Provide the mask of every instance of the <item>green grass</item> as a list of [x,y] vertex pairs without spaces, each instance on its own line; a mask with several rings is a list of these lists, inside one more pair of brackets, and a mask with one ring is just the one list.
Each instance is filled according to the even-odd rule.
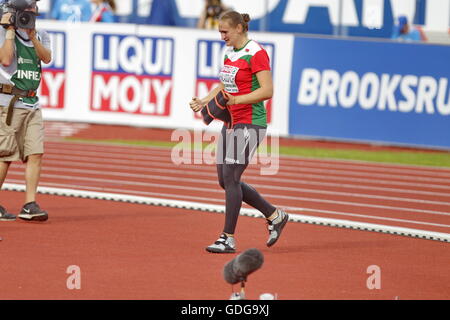
[[324,158],[355,160],[376,162],[391,163],[415,165],[450,167],[450,152],[431,152],[409,151],[370,151],[351,149],[323,149],[291,147],[280,147],[280,154],[287,155],[307,157]]
[[[335,149],[315,148],[291,147],[279,146],[280,155],[284,155],[304,157],[331,159],[338,159],[355,160],[375,162],[415,165],[446,167],[450,167],[450,152],[435,152],[413,151],[372,151],[352,149]],[[71,141],[90,143],[102,143],[120,145],[129,145],[155,147],[172,148],[180,142],[160,141],[136,140],[97,140],[70,138],[65,139]],[[196,150],[206,147],[208,143],[201,145],[193,145]],[[270,153],[270,145],[268,149]]]

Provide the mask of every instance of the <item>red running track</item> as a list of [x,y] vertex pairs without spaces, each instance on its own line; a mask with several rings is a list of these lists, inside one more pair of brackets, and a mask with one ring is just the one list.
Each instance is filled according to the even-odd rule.
[[[277,174],[273,175],[261,175],[262,165],[252,165],[246,170],[243,179],[252,185],[275,205],[287,208],[290,212],[332,218],[411,228],[446,233],[450,231],[450,170],[422,167],[373,164],[358,162],[281,157]],[[153,197],[213,204],[223,204],[224,193],[218,184],[214,165],[200,164],[187,164],[175,165],[170,149],[61,142],[47,142],[45,159],[40,186],[66,188]],[[7,183],[21,183],[23,178],[23,165],[16,165],[10,169]],[[189,161],[194,162],[194,156],[189,154]]]
[[[223,215],[178,209],[96,200],[40,195],[39,201],[50,213],[50,221],[39,225],[22,222],[0,223],[0,234],[4,239],[0,244],[0,286],[0,299],[226,299],[232,291],[221,276],[222,266],[234,256],[206,254],[204,247],[215,240],[223,225]],[[267,234],[263,220],[240,216],[237,231],[238,250],[242,251],[252,246],[261,249],[266,257],[263,268],[251,276],[246,293],[254,300],[263,292],[277,293],[280,299],[432,299],[448,299],[450,295],[450,276],[447,271],[448,261],[448,243],[367,232],[293,223],[288,223],[283,237],[277,245],[269,249],[264,246]],[[450,170],[419,167],[371,164],[359,162],[282,158],[279,172],[273,176],[260,176],[258,166],[249,167],[244,178],[276,205],[283,206],[296,213],[374,223],[448,233],[450,225]],[[100,145],[47,141],[41,186],[56,187],[192,201],[223,205],[223,191],[217,186],[214,165],[173,165],[168,149]],[[82,272],[82,290],[68,290],[66,285],[68,265],[79,265]],[[380,290],[369,290],[366,285],[367,269],[372,264],[381,268],[382,286]],[[20,209],[23,193],[2,191],[1,203],[14,213]],[[23,183],[23,166],[14,164],[7,178],[7,183]],[[191,279],[196,273],[198,281]]]
[[[107,201],[41,195],[39,201],[50,213],[50,220],[41,224],[22,222],[1,222],[0,230],[4,240],[0,242],[0,299],[216,299],[228,299],[232,288],[222,278],[223,265],[235,256],[208,254],[203,248],[216,238],[223,222],[223,215],[202,212]],[[265,247],[266,232],[263,220],[243,216],[239,218],[237,241],[239,252],[249,248],[259,248],[266,258],[263,267],[249,277],[246,291],[248,299],[258,299],[259,295],[266,292],[277,294],[279,299],[429,299],[446,299],[450,298],[448,264],[448,243],[375,233],[289,222],[279,243],[269,249]],[[81,290],[69,290],[66,285],[69,275],[65,271],[72,265],[80,266],[81,274]],[[366,285],[369,275],[366,268],[373,265],[380,267],[381,288],[369,290]],[[2,191],[12,211],[17,212],[23,195],[17,192]]]

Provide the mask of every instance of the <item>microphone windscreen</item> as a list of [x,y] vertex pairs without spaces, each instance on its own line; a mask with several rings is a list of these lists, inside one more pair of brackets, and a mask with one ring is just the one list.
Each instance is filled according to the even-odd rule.
[[223,272],[225,281],[231,284],[235,284],[239,282],[240,280],[236,275],[233,270],[234,261],[236,261],[233,259],[225,265]]
[[237,257],[233,267],[235,272],[239,276],[246,277],[250,274],[259,269],[262,265],[264,261],[264,258],[261,252],[257,249],[248,249]]
[[224,268],[224,277],[227,282],[231,284],[235,284],[241,281],[245,281],[248,275],[259,269],[262,265],[264,261],[264,258],[261,252],[257,249],[248,249],[226,264]]

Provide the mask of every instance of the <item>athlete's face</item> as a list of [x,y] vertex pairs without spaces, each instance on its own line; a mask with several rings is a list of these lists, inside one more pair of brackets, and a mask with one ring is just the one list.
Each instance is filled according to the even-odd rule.
[[243,35],[242,31],[242,27],[239,23],[236,27],[232,27],[229,23],[228,20],[222,20],[220,21],[219,22],[219,31],[221,35],[221,39],[225,42],[227,46],[231,46],[236,47],[240,42],[242,35]]

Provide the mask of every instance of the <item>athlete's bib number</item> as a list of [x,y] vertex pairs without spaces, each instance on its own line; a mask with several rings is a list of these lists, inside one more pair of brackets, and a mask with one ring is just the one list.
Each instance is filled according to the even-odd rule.
[[224,84],[225,90],[227,92],[231,93],[235,93],[239,92],[239,90],[235,82],[236,75],[239,70],[239,68],[234,66],[224,65],[221,70],[219,74],[219,78],[222,83]]

